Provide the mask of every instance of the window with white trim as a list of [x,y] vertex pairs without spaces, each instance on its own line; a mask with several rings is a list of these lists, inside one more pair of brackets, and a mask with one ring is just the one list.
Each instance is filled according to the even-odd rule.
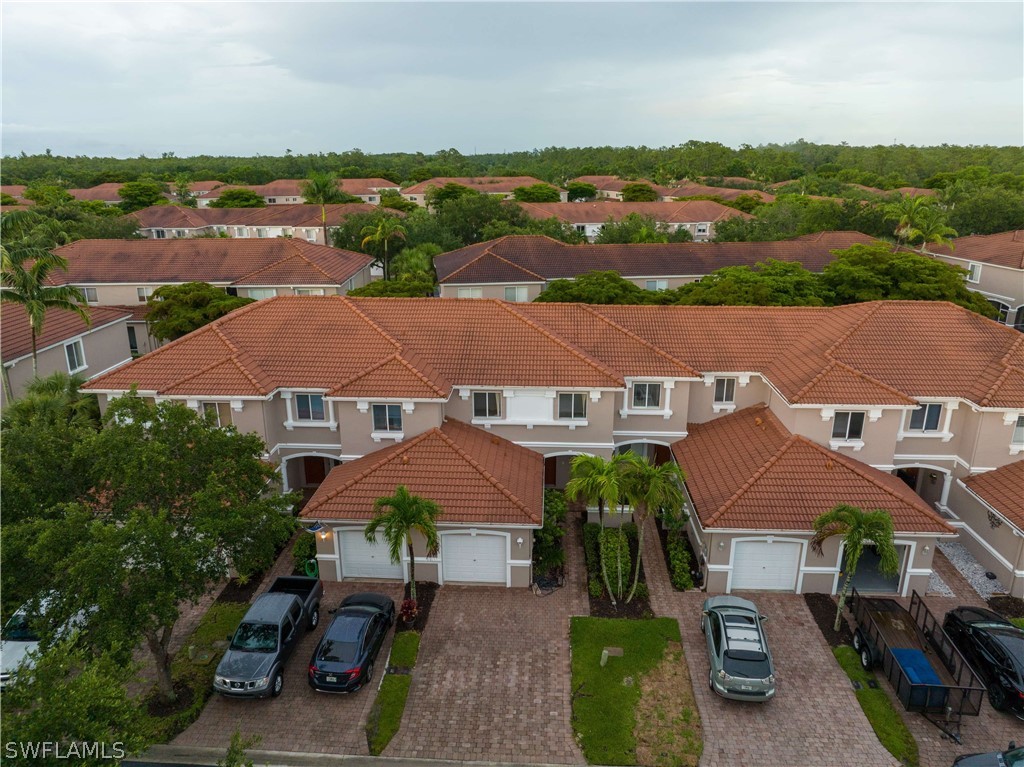
[[736,379],[729,377],[715,377],[715,387],[714,404],[735,404],[735,391]]
[[473,414],[474,418],[483,418],[487,419],[500,418],[501,414],[500,403],[501,397],[499,392],[473,392]]
[[248,296],[253,299],[260,300],[274,297],[278,294],[276,288],[250,288],[248,291]]
[[98,302],[98,298],[96,288],[87,287],[82,289],[82,291],[86,299],[87,303],[94,304]]
[[204,416],[212,419],[218,427],[222,427],[232,424],[231,411],[229,403],[223,402],[201,402],[201,411]]
[[267,238],[267,229],[259,227],[255,229],[257,238]]
[[1006,324],[1007,317],[1009,316],[1010,309],[1009,305],[994,299],[987,299],[990,304],[996,309],[997,313],[996,321],[1002,324]]
[[835,413],[832,431],[832,439],[848,441],[861,440],[863,435],[863,429],[865,417],[865,413],[861,411],[840,411]]
[[86,364],[83,345],[81,339],[77,339],[65,345],[65,350],[68,368],[68,373],[74,373],[85,368]]
[[659,279],[645,281],[645,289],[649,291],[663,291],[667,290],[667,280]]
[[326,421],[326,410],[323,395],[319,394],[296,394],[294,397],[297,421]]
[[980,277],[982,266],[980,263],[972,263],[974,262],[968,264],[967,269],[968,275],[967,273],[966,281],[972,283],[976,283],[980,282]]
[[243,238],[247,237],[247,231],[246,227],[234,227],[235,237]]
[[137,294],[138,302],[142,303],[146,303],[153,294],[154,288],[150,287],[137,287]]
[[461,288],[461,287],[457,289],[457,298],[464,298],[477,299],[482,298],[482,288],[478,287],[473,287]]
[[186,237],[186,231],[184,230],[175,230],[175,237],[179,238],[183,238]]
[[276,204],[277,200],[273,197],[270,197],[266,199],[267,204]]
[[585,419],[587,414],[587,396],[585,393],[573,392],[560,392],[558,395],[558,410],[557,417],[560,419]]
[[649,408],[650,409],[661,407],[661,395],[662,385],[659,383],[633,383],[632,408],[637,409]]
[[161,229],[154,229],[154,239],[166,239],[166,234],[165,230]]
[[697,224],[695,230],[697,235],[707,235],[709,232],[709,224],[703,223],[705,224]]
[[911,412],[907,431],[930,432],[939,431],[942,412],[942,403],[926,403]]
[[127,325],[127,332],[129,343],[130,352],[133,357],[139,356],[139,346],[135,327],[131,325]]
[[403,427],[402,420],[402,409],[400,404],[372,404],[373,432],[402,432]]
[[504,300],[511,302],[526,302],[528,299],[528,294],[527,287],[523,286],[512,286],[504,288]]
[[295,295],[306,296],[323,296],[325,293],[324,288],[295,288],[294,293]]
[[1015,445],[1024,445],[1024,415],[1022,415],[1017,418],[1014,428],[1011,442]]
[[312,242],[316,242],[317,240],[318,230],[314,229],[306,229],[305,234],[307,241]]

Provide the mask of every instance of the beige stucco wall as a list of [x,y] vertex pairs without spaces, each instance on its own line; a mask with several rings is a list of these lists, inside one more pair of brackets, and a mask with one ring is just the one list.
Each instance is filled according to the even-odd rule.
[[499,284],[474,285],[466,284],[440,284],[439,293],[441,297],[450,298],[459,298],[459,288],[472,289],[480,288],[481,293],[480,298],[500,299],[505,301],[505,287],[527,287],[527,301],[532,301],[539,296],[545,286],[541,283],[526,283],[510,282]]
[[996,515],[990,515],[990,510],[973,494],[955,481],[949,493],[949,507],[965,526],[961,531],[959,542],[969,549],[983,567],[997,575],[1000,581],[1013,596],[1024,597],[1024,534]]
[[640,441],[644,439],[669,445],[682,438],[687,431],[692,387],[700,385],[690,381],[675,381],[671,391],[663,386],[663,395],[668,394],[667,404],[671,414],[667,419],[663,413],[646,414],[631,409],[623,416],[622,411],[627,404],[631,404],[632,388],[614,393],[615,403],[613,430],[613,439],[617,445]]
[[[722,410],[717,414],[714,409],[715,384],[706,385],[703,381],[690,383],[688,423],[704,423],[734,410]],[[770,401],[771,389],[760,376],[751,375],[748,385],[742,386],[738,380],[735,386],[735,411],[763,403]],[[718,377],[728,377],[739,378],[735,375],[724,374]]]
[[969,289],[1001,301],[1009,305],[1011,311],[1006,324],[1013,324],[1014,315],[1013,310],[1024,303],[1024,270],[1010,268],[983,262],[975,262],[953,256],[936,256],[936,259],[967,270],[969,263],[978,263],[981,268],[978,282],[965,281],[965,285]]

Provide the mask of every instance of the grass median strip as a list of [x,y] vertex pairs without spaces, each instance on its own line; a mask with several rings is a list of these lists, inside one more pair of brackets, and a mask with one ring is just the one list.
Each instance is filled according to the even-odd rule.
[[852,681],[859,683],[862,688],[855,690],[855,694],[868,720],[882,745],[896,758],[909,767],[917,767],[919,760],[918,747],[914,738],[902,720],[887,694],[881,687],[869,688],[868,681],[874,681],[879,685],[887,682],[878,682],[876,675],[863,669],[857,652],[850,646],[833,647],[833,652],[840,665]]
[[381,754],[399,729],[411,682],[411,673],[417,659],[420,640],[420,634],[414,631],[396,632],[392,646],[389,662],[389,669],[401,669],[402,673],[394,673],[386,672],[367,720],[366,730],[368,747],[371,754],[377,756]]

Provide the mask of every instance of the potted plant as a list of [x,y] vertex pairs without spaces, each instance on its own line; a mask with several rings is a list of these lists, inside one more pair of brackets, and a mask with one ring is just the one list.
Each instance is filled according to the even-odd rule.
[[399,618],[406,627],[410,627],[414,624],[419,612],[418,604],[416,600],[410,599],[406,599],[402,601],[399,611]]

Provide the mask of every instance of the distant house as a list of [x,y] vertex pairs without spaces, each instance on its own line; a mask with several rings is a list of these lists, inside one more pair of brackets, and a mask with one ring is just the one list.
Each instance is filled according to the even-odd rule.
[[467,187],[483,194],[497,195],[505,200],[514,199],[513,190],[519,187],[527,187],[539,184],[550,186],[558,190],[562,202],[567,202],[568,194],[565,190],[533,177],[523,176],[514,177],[438,177],[427,180],[406,188],[400,192],[403,197],[424,207],[427,205],[426,194],[430,188],[441,188],[448,184],[456,184]]
[[26,198],[23,196],[28,186],[22,185],[0,185],[0,193],[7,194],[16,200],[19,206],[25,206],[33,204],[33,201]]
[[[229,189],[248,189],[263,197],[266,205],[292,205],[306,203],[302,193],[302,186],[308,181],[304,179],[280,179],[261,185],[225,185],[212,189],[197,200],[199,207],[206,207]],[[381,191],[388,189],[400,191],[400,185],[383,178],[364,178],[360,179],[336,179],[339,190],[361,198],[363,202],[375,205],[379,204]]]
[[682,197],[707,196],[715,196],[727,201],[732,201],[742,196],[759,198],[764,203],[770,203],[775,201],[775,195],[755,189],[737,189],[725,187],[716,187],[686,182],[680,186],[668,188],[663,195],[662,200],[671,200]]
[[712,201],[658,202],[623,202],[610,200],[590,202],[540,203],[518,203],[530,217],[542,220],[554,217],[572,226],[592,241],[599,235],[604,224],[610,219],[617,222],[632,214],[655,218],[656,223],[663,224],[671,233],[686,228],[691,234],[694,241],[703,242],[713,238],[715,224],[724,219],[735,217],[752,218],[747,214]]
[[966,287],[981,294],[999,311],[998,321],[1024,332],[1024,229],[988,235],[972,235],[954,239],[951,246],[926,245],[926,252],[939,260],[967,270]]
[[701,278],[718,268],[741,265],[752,266],[769,258],[800,263],[809,270],[819,272],[834,259],[833,250],[844,249],[856,244],[871,244],[876,240],[857,232],[824,232],[779,242],[761,242],[571,245],[538,235],[511,235],[435,256],[434,263],[442,297],[471,298],[494,298],[522,302],[533,301],[554,279],[573,279],[588,272],[613,270],[642,288],[653,290],[672,289]]
[[110,182],[87,188],[67,189],[68,193],[75,199],[81,201],[99,201],[111,206],[119,204],[121,200],[119,192],[124,182]]
[[[127,327],[130,312],[118,307],[96,307],[89,310],[92,324],[88,324],[75,312],[51,308],[46,313],[42,332],[36,341],[39,377],[45,377],[55,372],[78,373],[90,379],[129,361],[131,357]],[[5,302],[0,309],[0,321],[3,327],[0,343],[4,381],[0,402],[5,404],[9,396],[20,397],[33,378],[31,332],[27,313],[21,305]]]

